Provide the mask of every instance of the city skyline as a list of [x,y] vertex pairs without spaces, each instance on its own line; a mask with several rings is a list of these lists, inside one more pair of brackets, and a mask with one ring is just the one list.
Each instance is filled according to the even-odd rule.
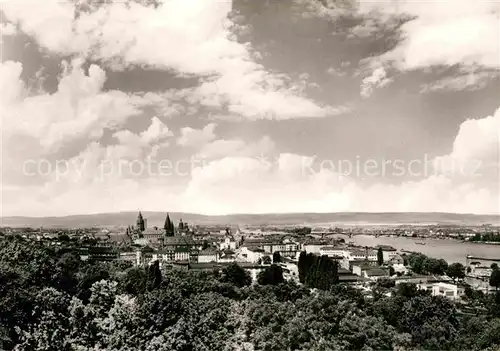
[[[0,107],[2,118],[2,216],[54,216],[135,210],[185,212],[214,215],[240,213],[335,212],[433,212],[499,214],[500,46],[499,5],[493,2],[456,0],[436,3],[407,1],[307,2],[303,0],[255,2],[242,1],[174,0],[111,3],[43,1],[13,1],[2,4],[1,21]],[[164,165],[170,172],[147,171],[147,160]],[[350,164],[350,173],[337,167]],[[398,163],[402,172],[394,171]]]

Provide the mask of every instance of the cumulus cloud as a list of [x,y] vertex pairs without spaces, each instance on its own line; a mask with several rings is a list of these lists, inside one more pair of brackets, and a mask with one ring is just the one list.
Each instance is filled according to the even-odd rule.
[[450,154],[438,157],[431,162],[436,167],[433,173],[420,180],[408,181],[398,184],[379,183],[368,186],[347,175],[337,173],[333,168],[320,167],[315,157],[292,154],[280,154],[274,163],[262,162],[250,157],[225,158],[200,167],[194,171],[185,195],[191,211],[215,214],[232,213],[236,207],[239,212],[249,213],[284,212],[329,212],[340,211],[399,212],[403,211],[420,212],[500,213],[499,163],[500,159],[499,153],[500,109],[493,115],[485,118],[466,121],[461,125]]
[[[499,111],[492,116],[464,122],[460,128],[450,153],[435,159],[435,163],[446,158],[461,161],[479,159],[483,161],[481,172],[493,172],[486,176],[475,177],[471,174],[439,171],[422,179],[393,184],[379,182],[369,186],[348,175],[339,174],[333,168],[319,167],[317,157],[288,153],[278,154],[275,160],[264,159],[243,153],[236,153],[214,159],[207,163],[195,166],[184,178],[187,182],[180,186],[172,176],[149,175],[146,179],[138,179],[122,172],[104,167],[104,177],[102,173],[102,160],[123,159],[121,145],[103,147],[96,143],[91,144],[84,152],[72,159],[72,163],[81,166],[62,175],[54,173],[49,176],[50,180],[42,187],[23,189],[3,189],[6,215],[22,208],[26,214],[47,214],[49,210],[57,213],[101,211],[111,208],[115,210],[126,210],[140,206],[154,210],[171,209],[209,214],[248,213],[365,211],[376,212],[421,212],[500,213],[499,205],[498,152]],[[84,200],[70,209],[66,208],[69,200],[75,198]],[[27,190],[30,196],[18,196]],[[99,199],[95,205],[90,199]]]
[[385,87],[393,80],[389,78],[388,79],[386,71],[383,67],[379,67],[374,70],[370,76],[366,77],[362,80],[361,89],[360,95],[364,98],[368,98],[372,94],[374,89]]
[[76,17],[74,4],[55,0],[8,2],[3,9],[8,18],[19,25],[23,31],[35,37],[40,45],[54,52],[66,54],[75,53],[106,62],[112,67],[125,67],[131,65],[145,65],[162,69],[172,69],[184,74],[212,77],[199,87],[188,91],[203,105],[222,107],[227,106],[229,110],[253,119],[268,118],[284,119],[301,117],[320,117],[344,112],[337,109],[323,107],[289,88],[289,79],[269,72],[253,60],[253,51],[249,44],[238,43],[233,37],[230,27],[235,25],[226,18],[231,9],[231,2],[196,0],[173,0],[161,3],[158,7],[146,6],[133,2],[119,2],[111,4],[102,4],[91,11],[80,11]]
[[189,127],[185,127],[180,130],[181,135],[177,138],[177,144],[188,147],[199,147],[215,139],[214,130],[217,124],[210,123],[201,129],[196,129]]
[[15,26],[11,23],[7,23],[9,22],[5,23],[0,23],[0,34],[3,36],[9,36],[13,35],[17,33],[17,30]]
[[500,69],[500,32],[498,28],[498,14],[500,6],[497,2],[484,0],[475,1],[461,0],[422,2],[407,0],[398,1],[393,3],[368,1],[360,0],[358,8],[360,13],[368,17],[364,22],[369,29],[374,17],[383,18],[389,23],[392,19],[406,15],[409,20],[399,27],[401,40],[394,48],[380,55],[366,59],[372,67],[391,66],[401,71],[408,71],[424,69],[436,66],[459,66],[468,69],[474,66],[474,70],[455,77],[449,77],[423,87],[424,92],[436,90],[468,90],[480,88],[489,78],[497,76],[490,71]]
[[239,139],[223,139],[215,140],[204,145],[198,153],[197,157],[211,159],[225,157],[262,157],[260,158],[269,157],[273,152],[275,147],[274,143],[269,137],[265,136],[258,141],[251,143],[247,143],[243,140]]
[[376,10],[386,14],[392,15],[404,13],[416,17],[402,26],[405,39],[395,49],[384,55],[384,60],[394,60],[400,69],[416,69],[434,65],[475,64],[487,67],[500,68],[499,56],[500,34],[498,27],[497,13],[500,8],[498,3],[490,1],[474,1],[460,0],[429,2],[418,2],[407,0],[395,2],[394,4],[365,1],[360,1],[360,9],[365,12]]
[[500,179],[500,108],[493,115],[482,119],[470,119],[461,124],[459,131],[453,145],[451,153],[447,155],[439,157],[434,160],[434,166],[439,170],[446,174],[453,173],[457,175],[468,176],[473,172],[479,177],[478,182],[482,179],[490,181],[499,185]]
[[0,76],[2,82],[0,86],[0,100],[2,112],[4,137],[12,135],[25,135],[38,139],[41,147],[49,154],[57,151],[79,139],[87,140],[99,140],[105,128],[115,129],[126,122],[128,118],[141,114],[141,107],[148,104],[147,100],[140,96],[131,95],[116,90],[104,92],[102,88],[106,78],[105,72],[98,65],[91,65],[87,75],[81,67],[81,61],[76,60],[72,64],[68,65],[59,82],[56,93],[48,94],[30,95],[20,77],[22,70],[22,65],[17,62],[8,61],[0,64]]

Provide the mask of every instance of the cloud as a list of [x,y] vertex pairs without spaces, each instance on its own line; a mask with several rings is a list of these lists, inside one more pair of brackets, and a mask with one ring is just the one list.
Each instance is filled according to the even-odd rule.
[[[498,76],[491,71],[500,70],[500,32],[498,28],[498,14],[500,6],[496,1],[481,0],[477,1],[457,0],[426,2],[407,0],[397,1],[393,3],[360,0],[359,5],[359,14],[366,17],[356,32],[366,33],[371,35],[386,31],[386,29],[397,28],[399,38],[394,47],[390,47],[385,53],[362,60],[363,64],[367,63],[371,68],[390,67],[402,71],[426,70],[430,67],[448,67],[457,66],[468,72],[454,77],[446,77],[434,83],[423,86],[423,92],[442,90],[471,90],[478,89],[487,84],[488,79]],[[395,27],[384,28],[379,22],[392,23],[398,18],[403,18],[407,18]],[[367,92],[372,92],[368,87]]]
[[[366,211],[371,212],[445,212],[468,213],[500,213],[498,173],[498,151],[499,111],[492,116],[464,122],[458,132],[450,153],[432,160],[438,162],[445,158],[461,161],[480,159],[485,167],[481,168],[482,176],[478,177],[457,172],[437,172],[424,178],[393,184],[382,182],[368,185],[348,175],[339,174],[332,168],[321,166],[316,157],[282,152],[274,159],[255,157],[249,153],[228,152],[228,156],[221,156],[206,163],[195,165],[190,173],[185,174],[185,183],[170,175],[149,174],[145,179],[133,175],[138,170],[119,171],[113,162],[124,158],[120,144],[106,147],[93,143],[69,161],[70,168],[64,173],[52,172],[43,186],[8,187],[2,190],[5,206],[4,215],[16,213],[44,215],[127,210],[140,207],[152,210],[175,210],[210,214],[249,213]],[[110,164],[101,165],[103,160],[113,161]],[[77,203],[69,208],[67,203],[75,203],[75,198]]]
[[500,157],[499,153],[500,109],[494,115],[485,118],[465,121],[461,126],[455,140],[450,154],[435,158],[432,163],[436,168],[423,179],[403,182],[399,184],[390,184],[379,182],[373,185],[366,185],[347,175],[339,174],[332,168],[322,166],[315,157],[292,154],[280,154],[273,163],[250,157],[227,157],[197,168],[193,173],[185,195],[185,203],[190,204],[189,211],[213,214],[233,213],[236,209],[242,213],[365,211],[372,212],[445,212],[468,213],[500,213],[499,163]]
[[258,141],[253,143],[247,143],[243,140],[239,139],[223,139],[215,140],[204,145],[198,153],[197,157],[207,159],[211,159],[225,157],[268,157],[273,153],[275,146],[273,141],[269,137],[265,136]]
[[0,23],[0,34],[3,36],[8,36],[15,35],[17,32],[17,30],[15,26],[11,23],[7,23],[9,22],[5,23]]
[[180,130],[181,134],[177,140],[177,144],[188,147],[199,147],[211,141],[216,138],[214,131],[216,124],[210,123],[201,129],[196,129],[189,127],[185,127]]
[[430,93],[440,91],[472,91],[479,90],[483,88],[494,79],[500,76],[500,71],[484,70],[486,71],[480,71],[462,72],[455,76],[446,77],[433,82],[432,83],[424,84],[421,88],[421,93]]
[[76,60],[67,66],[60,79],[56,92],[52,94],[31,95],[21,80],[22,65],[17,62],[8,61],[0,64],[0,75],[2,82],[0,88],[0,101],[2,108],[4,137],[16,135],[24,135],[38,139],[41,148],[48,153],[54,153],[73,143],[77,140],[99,140],[105,128],[115,129],[124,124],[130,117],[139,115],[142,107],[150,103],[140,95],[133,95],[114,90],[104,92],[102,88],[106,78],[105,72],[98,65],[90,65],[87,75],[81,67],[82,61]]
[[254,52],[249,43],[238,43],[231,30],[235,25],[226,17],[231,10],[231,1],[175,0],[164,2],[156,8],[152,6],[143,6],[134,2],[102,4],[91,11],[80,11],[75,18],[75,6],[68,2],[40,0],[33,2],[10,2],[3,7],[8,19],[19,24],[23,31],[35,37],[41,46],[53,52],[65,54],[74,53],[105,62],[111,67],[120,68],[134,65],[174,70],[183,74],[202,76],[208,78],[199,88],[187,90],[197,102],[205,106],[227,107],[231,111],[252,119],[271,118],[281,119],[325,116],[342,113],[343,110],[321,106],[309,99],[293,91],[293,85],[288,78],[267,71],[264,67],[253,60]]
[[500,180],[500,108],[491,116],[480,119],[470,119],[462,123],[455,139],[451,153],[444,156],[438,157],[434,160],[434,164],[437,169],[446,174],[452,173],[457,176],[470,176],[473,172],[477,177],[477,181],[487,180],[498,185]]
[[388,79],[386,71],[383,67],[379,67],[374,70],[370,76],[366,77],[362,80],[361,89],[360,95],[364,98],[368,98],[373,92],[374,88],[381,88],[387,86],[393,80],[389,78]]
[[498,29],[497,13],[500,8],[498,3],[490,1],[475,1],[459,0],[428,2],[418,2],[407,0],[397,2],[393,4],[364,1],[360,1],[360,9],[365,12],[376,10],[389,15],[395,15],[404,13],[416,17],[402,26],[403,35],[405,39],[393,50],[383,55],[382,60],[394,61],[398,68],[405,70],[423,68],[434,65],[452,65],[459,64],[470,65],[474,64],[486,67],[500,68],[500,63],[498,53],[500,42],[500,33]]

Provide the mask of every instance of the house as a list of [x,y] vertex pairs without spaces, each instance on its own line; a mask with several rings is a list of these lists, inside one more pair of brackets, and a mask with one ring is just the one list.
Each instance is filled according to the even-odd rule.
[[131,262],[135,265],[139,265],[140,263],[140,252],[138,251],[129,251],[127,252],[120,252],[119,257],[118,259],[122,261]]
[[432,283],[431,287],[432,295],[435,296],[442,296],[454,300],[460,299],[464,294],[465,290],[464,287],[455,284],[442,282]]
[[265,256],[271,256],[271,254],[267,253],[262,249],[258,248],[251,248],[244,246],[241,249],[241,256],[248,262],[256,263]]
[[404,264],[404,260],[400,255],[396,254],[388,261],[388,264],[393,268],[396,273],[406,274],[408,273],[408,269]]
[[378,267],[369,267],[363,271],[363,276],[368,279],[373,280],[378,280],[382,278],[386,278],[390,276],[389,271],[389,270],[384,268]]
[[233,236],[229,234],[228,234],[224,237],[224,241],[219,245],[220,250],[236,250],[237,248],[237,243]]
[[174,250],[178,247],[184,247],[190,250],[190,251],[197,250],[201,250],[203,245],[199,242],[195,242],[191,236],[187,235],[183,236],[174,236],[166,237],[165,236],[163,245],[164,249],[169,250]]
[[350,264],[350,271],[355,274],[359,276],[365,276],[364,271],[371,270],[379,268],[376,263],[372,261],[362,260],[358,260],[356,261],[351,261]]
[[230,250],[225,250],[219,253],[218,262],[222,263],[226,263],[235,262],[236,260],[236,254],[234,251]]
[[380,247],[382,250],[384,263],[390,261],[393,257],[398,256],[397,251],[394,247],[386,245],[379,245],[376,247],[377,251]]
[[371,261],[377,261],[377,253],[376,251],[372,249],[367,248],[365,249],[356,249],[349,251],[349,259],[352,260],[356,260],[365,259]]
[[142,238],[146,240],[147,240],[147,242],[153,245],[158,245],[162,243],[163,238],[165,234],[165,232],[163,228],[154,227],[152,228],[146,228],[142,233]]
[[352,272],[348,270],[343,268],[339,268],[338,271],[338,278],[339,282],[343,283],[356,284],[362,284],[367,281],[369,280],[365,278],[352,273]]
[[92,246],[88,247],[83,247],[78,250],[79,255],[81,260],[98,261],[111,261],[119,258],[120,254],[118,250],[112,247],[108,246]]
[[218,262],[218,253],[216,250],[208,248],[210,249],[201,250],[198,254],[198,263]]
[[298,281],[298,269],[297,262],[294,261],[286,258],[284,258],[283,261],[278,264],[282,269],[283,271],[283,275],[286,280],[294,280]]
[[327,257],[337,258],[341,257],[342,258],[348,257],[350,252],[345,248],[343,247],[327,246],[325,246],[320,248],[319,254],[329,256]]
[[160,267],[163,263],[178,262],[197,262],[197,257],[198,251],[194,250],[194,251],[186,247],[179,246],[172,249],[164,249],[155,251],[151,253],[152,260],[158,260],[160,263]]
[[327,246],[327,243],[323,241],[317,240],[308,240],[302,244],[302,251],[304,251],[308,253],[319,254],[320,254],[320,249],[323,247]]

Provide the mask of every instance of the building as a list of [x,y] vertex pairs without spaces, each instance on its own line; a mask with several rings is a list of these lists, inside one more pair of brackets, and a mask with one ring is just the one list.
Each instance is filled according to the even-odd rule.
[[79,255],[81,260],[96,261],[110,261],[118,259],[121,256],[118,250],[112,247],[108,246],[91,246],[89,247],[83,247],[78,250]]
[[465,290],[464,287],[455,284],[443,282],[435,282],[437,283],[425,284],[419,284],[418,287],[419,289],[423,289],[431,291],[432,296],[442,296],[454,300],[460,299],[464,294]]
[[201,242],[195,242],[191,236],[187,235],[183,236],[176,236],[164,237],[163,242],[163,249],[168,250],[174,250],[179,247],[183,247],[188,249],[190,251],[201,250],[203,246]]
[[246,246],[241,247],[241,252],[240,254],[247,262],[256,263],[265,256],[271,256],[271,254],[267,253],[262,249],[257,247],[254,247],[250,248]]
[[380,267],[369,267],[363,271],[363,277],[364,277],[371,280],[377,280],[390,277],[390,274],[388,269]]
[[236,254],[234,251],[230,250],[225,250],[219,253],[218,262],[222,263],[226,263],[235,262],[236,260]]
[[284,258],[278,265],[282,268],[283,272],[283,275],[286,280],[293,280],[298,281],[299,279],[297,262],[287,258]]
[[231,234],[227,233],[224,238],[224,241],[221,243],[219,245],[220,250],[236,250],[237,248],[237,243],[233,236]]
[[165,235],[165,230],[162,228],[154,227],[152,228],[146,228],[142,233],[142,239],[146,239],[148,243],[152,244],[153,245],[160,245],[162,242]]
[[375,265],[368,261],[359,261],[351,264],[351,269],[353,273],[359,276],[372,280],[377,280],[381,278],[390,276],[388,268],[379,267]]
[[397,249],[394,248],[394,247],[386,245],[379,245],[376,247],[377,251],[380,247],[382,250],[384,263],[390,261],[393,257],[398,256]]
[[356,249],[349,251],[349,256],[347,257],[351,260],[360,260],[377,261],[377,251],[374,250],[369,248],[364,248],[366,249]]
[[318,254],[319,255],[322,247],[328,246],[326,242],[318,240],[308,240],[302,244],[302,251],[304,251],[308,253]]
[[325,246],[320,248],[319,253],[321,255],[325,255],[332,258],[340,258],[338,257],[344,258],[349,257],[350,252],[345,248],[344,247],[326,246]]
[[469,255],[467,256],[466,257],[466,266],[470,266],[473,263],[478,264],[481,266],[489,267],[491,264],[496,263],[499,267],[500,265],[500,257],[493,258],[477,257]]
[[130,251],[126,252],[120,252],[119,257],[118,259],[122,261],[131,262],[135,265],[139,265],[140,263],[140,251]]
[[215,249],[211,249],[209,248],[198,252],[198,258],[197,262],[200,263],[218,262],[218,253]]

